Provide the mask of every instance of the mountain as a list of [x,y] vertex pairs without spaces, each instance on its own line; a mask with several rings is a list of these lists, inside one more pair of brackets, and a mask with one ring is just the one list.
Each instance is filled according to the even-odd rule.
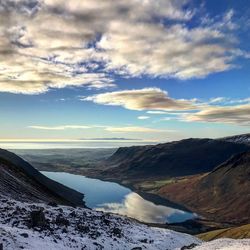
[[151,250],[180,249],[185,246],[198,245],[202,243],[199,239],[190,235],[184,234],[169,230],[149,227],[128,218],[112,214],[105,213],[84,208],[75,208],[67,206],[60,206],[54,207],[43,204],[35,204],[23,202],[21,203],[11,199],[5,200],[0,200],[0,247],[5,250],[21,249],[32,250],[64,250],[75,249],[79,250],[83,249],[90,250],[128,250],[132,249],[137,250],[147,249]]
[[220,165],[211,172],[207,174],[194,176],[162,187],[158,192],[160,195],[180,204],[184,205],[188,208],[197,213],[215,221],[225,222],[229,222],[237,224],[245,224],[250,223],[250,198],[249,194],[250,186],[250,152],[244,152],[246,153],[241,153],[234,156]]
[[230,142],[238,143],[243,144],[250,145],[250,133],[246,134],[244,134],[233,136],[221,138],[219,139],[222,140]]
[[[50,180],[42,175],[29,164],[14,154],[4,150],[0,150],[0,249],[8,250],[19,249],[33,250],[54,249],[60,250],[81,249],[98,250],[96,249],[111,250],[132,250],[153,249],[157,250],[170,249],[182,250],[187,249],[204,250],[227,249],[247,249],[250,245],[250,240],[238,240],[226,239],[204,243],[199,239],[193,236],[165,229],[150,227],[128,218],[113,214],[96,211],[86,208],[82,204],[79,199],[82,201],[82,195],[55,182]],[[81,203],[82,207],[63,206]]]
[[185,140],[178,141],[155,145],[145,146],[123,147],[118,149],[104,164],[106,166],[101,174],[102,178],[121,180],[156,179],[191,175],[213,171],[213,168],[225,161],[234,154],[250,150],[250,146],[245,144],[240,144],[222,140],[204,139],[187,139]]
[[79,207],[75,208],[68,206],[63,206],[59,205],[55,207],[43,204],[20,202],[7,198],[9,199],[0,199],[0,249],[9,250],[17,249],[34,250],[43,250],[47,249],[54,250],[69,250],[73,249],[78,250],[84,249],[91,250],[167,250],[185,250],[189,249],[200,250],[219,250],[217,249],[231,250],[235,249],[248,250],[250,246],[250,240],[244,239],[240,240],[226,239],[221,239],[209,242],[203,242],[199,239],[191,235],[180,233],[170,230],[147,226],[125,217]]
[[41,201],[46,202],[55,202],[61,204],[73,205],[80,206],[84,206],[83,199],[84,195],[60,184],[46,177],[34,168],[27,162],[13,153],[2,149],[0,149],[0,196],[10,197],[18,200],[25,201],[30,201],[37,202]]
[[[201,244],[200,240],[190,235],[178,233],[170,230],[151,228],[134,220],[119,216],[92,210],[84,207],[83,195],[51,180],[41,174],[28,163],[13,153],[0,149],[0,249],[10,250],[15,249],[39,250],[48,249],[56,249],[60,250],[75,249],[143,249],[180,249],[187,246]],[[81,205],[77,207],[61,205]]]

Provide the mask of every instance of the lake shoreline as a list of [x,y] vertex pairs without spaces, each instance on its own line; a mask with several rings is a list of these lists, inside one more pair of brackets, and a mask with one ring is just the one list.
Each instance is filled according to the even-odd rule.
[[91,208],[105,212],[118,213],[116,214],[124,215],[145,223],[159,224],[174,223],[180,223],[195,218],[196,215],[189,211],[184,210],[172,203],[153,194],[146,194],[138,191],[138,193],[124,185],[106,180],[104,181],[98,178],[90,178],[86,176],[71,174],[63,172],[42,172],[43,174],[56,181],[80,192],[84,193],[86,205]]
[[[141,223],[152,227],[163,228],[174,230],[179,232],[186,233],[194,235],[207,232],[218,229],[226,228],[233,225],[222,225],[210,220],[203,218],[199,217],[185,220],[181,222],[167,223],[156,223],[144,222],[133,217],[127,216]],[[163,198],[156,194],[150,193],[142,192],[136,189],[133,185],[108,178],[102,178],[97,175],[89,175],[87,174],[71,173],[75,171],[71,171],[70,175],[71,174],[88,178],[89,179],[101,181],[109,183],[111,182],[125,187],[136,193],[144,198],[149,201],[154,203],[156,205],[175,205],[174,209],[179,209],[183,208],[183,207],[169,201]],[[192,212],[192,211],[184,209],[187,212]],[[63,173],[61,172],[56,170],[56,173]],[[67,172],[63,172],[65,173],[67,174]],[[158,204],[157,202],[158,199]]]

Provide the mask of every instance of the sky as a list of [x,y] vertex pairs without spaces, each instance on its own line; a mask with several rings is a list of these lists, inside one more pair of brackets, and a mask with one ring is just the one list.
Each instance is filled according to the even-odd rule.
[[70,140],[100,138],[118,138],[161,141],[166,141],[192,137],[221,137],[250,132],[250,2],[246,0],[209,0],[205,1],[187,0],[71,0],[0,0],[0,140]]

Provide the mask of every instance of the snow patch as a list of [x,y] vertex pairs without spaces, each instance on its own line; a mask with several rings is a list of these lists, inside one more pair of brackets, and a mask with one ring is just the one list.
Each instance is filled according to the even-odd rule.
[[26,203],[3,197],[0,197],[0,247],[2,243],[4,250],[22,249],[31,250],[64,250],[77,249],[96,250],[100,249],[107,250],[129,250],[133,249],[144,250],[182,250],[186,249],[203,250],[233,250],[237,249],[244,250],[250,250],[250,240],[243,240],[221,239],[204,243],[200,240],[190,235],[185,234],[166,229],[154,228],[141,224],[134,220],[121,216],[83,208],[76,208],[52,204],[48,205],[40,203]]

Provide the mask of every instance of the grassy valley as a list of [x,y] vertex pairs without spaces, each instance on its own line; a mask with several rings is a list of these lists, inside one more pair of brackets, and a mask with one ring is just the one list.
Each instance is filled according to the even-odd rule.
[[[249,196],[250,184],[249,180],[250,160],[249,153],[244,153],[250,150],[249,135],[235,137],[223,138],[218,140],[206,139],[190,139],[151,146],[138,146],[115,149],[91,149],[35,150],[14,150],[20,155],[30,162],[39,170],[68,172],[120,183],[139,193],[146,195],[154,194],[164,199],[168,202],[172,202],[196,213],[201,217],[194,221],[171,225],[155,225],[157,226],[170,228],[178,231],[196,234],[210,231],[215,233],[220,230],[235,228],[250,223],[250,203]],[[248,237],[248,234],[239,233],[235,236]]]

